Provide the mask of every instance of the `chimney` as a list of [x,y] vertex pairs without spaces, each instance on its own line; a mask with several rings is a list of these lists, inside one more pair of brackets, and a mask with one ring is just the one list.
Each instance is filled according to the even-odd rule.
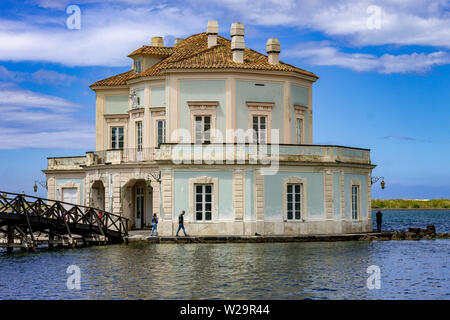
[[176,38],[174,42],[174,45],[175,47],[179,45],[180,43],[181,45],[181,42],[185,39],[181,38]]
[[268,60],[269,64],[274,65],[278,64],[279,62],[280,44],[278,39],[276,38],[270,38],[269,40],[268,38],[266,45],[266,49],[268,56]]
[[210,48],[217,45],[218,24],[218,22],[214,20],[210,20],[207,25],[207,29],[206,33],[208,37],[208,48]]
[[162,37],[152,37],[151,42],[151,46],[160,47],[164,47],[164,41]]
[[245,34],[244,30],[244,26],[243,23],[237,22],[233,22],[230,29],[230,34],[232,38],[231,47],[232,52],[233,56],[233,61],[239,63],[243,63],[244,58],[243,60],[245,45],[244,34]]

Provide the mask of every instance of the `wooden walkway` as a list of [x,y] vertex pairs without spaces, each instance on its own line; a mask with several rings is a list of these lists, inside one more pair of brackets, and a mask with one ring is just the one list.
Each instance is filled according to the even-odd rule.
[[0,233],[5,235],[0,243],[0,247],[6,247],[8,252],[12,252],[14,248],[25,248],[32,251],[39,245],[47,244],[49,249],[56,245],[67,245],[73,247],[82,243],[86,244],[105,243],[120,243],[128,234],[128,219],[105,211],[100,209],[78,205],[21,194],[0,191]]

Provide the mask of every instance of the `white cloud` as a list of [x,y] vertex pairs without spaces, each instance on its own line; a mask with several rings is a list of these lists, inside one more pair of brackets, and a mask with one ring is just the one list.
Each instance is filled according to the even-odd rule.
[[416,53],[395,55],[389,54],[378,56],[372,54],[356,53],[346,53],[342,51],[328,42],[309,42],[284,51],[283,55],[287,57],[300,58],[312,65],[331,66],[337,66],[351,69],[357,71],[366,71],[377,72],[386,74],[397,73],[423,73],[435,66],[450,64],[450,52],[438,51],[430,53]]
[[68,148],[87,148],[94,145],[95,137],[95,125],[93,121],[81,118],[78,115],[83,106],[78,105],[59,97],[41,94],[18,88],[8,83],[0,83],[0,111],[2,115],[0,119],[0,135],[3,141],[0,145],[0,149],[43,148],[57,148],[61,149]]
[[[102,6],[96,7],[81,8],[81,30],[70,30],[65,27],[65,22],[68,16],[64,11],[60,14],[61,24],[37,25],[32,17],[27,17],[23,21],[10,23],[10,20],[0,19],[0,60],[21,61],[47,61],[59,63],[71,66],[118,66],[131,65],[131,60],[126,56],[137,48],[144,44],[150,44],[151,36],[174,36],[179,37],[186,36],[206,28],[207,19],[187,8],[163,7],[157,5],[144,7]],[[54,2],[47,2],[48,7]]]
[[[219,0],[218,4],[223,5],[246,21],[252,24],[268,26],[291,26],[325,33],[326,35],[340,37],[354,45],[381,45],[388,44],[409,45],[442,46],[450,48],[450,3],[445,0],[436,1],[418,0],[413,1],[367,0],[294,1],[266,0],[257,1],[249,0]],[[381,9],[380,20],[380,29],[368,28],[368,19],[378,17],[368,10],[369,6],[376,6]]]
[[0,65],[0,80],[4,81],[23,82],[32,82],[40,84],[48,84],[65,85],[69,85],[77,80],[77,77],[62,73],[51,70],[40,69],[40,70],[33,72],[11,71],[4,67]]

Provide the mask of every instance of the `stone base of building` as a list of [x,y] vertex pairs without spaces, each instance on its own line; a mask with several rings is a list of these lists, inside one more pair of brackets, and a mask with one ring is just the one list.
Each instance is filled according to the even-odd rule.
[[[338,221],[334,220],[320,221],[289,222],[277,221],[236,221],[208,223],[185,223],[185,230],[189,236],[252,236],[256,234],[263,235],[303,235],[326,234],[342,234],[368,232],[372,232],[372,220],[352,221]],[[178,228],[178,221],[161,221],[158,225],[158,234],[161,236],[175,236]],[[184,236],[183,231],[180,230],[179,235]]]

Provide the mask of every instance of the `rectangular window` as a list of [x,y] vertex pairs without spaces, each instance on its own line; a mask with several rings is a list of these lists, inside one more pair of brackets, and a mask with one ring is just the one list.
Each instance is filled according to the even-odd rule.
[[135,60],[135,73],[141,73],[142,70],[141,65],[141,61],[139,60]]
[[267,117],[265,116],[253,116],[252,120],[253,130],[253,143],[257,143],[262,144],[267,142]]
[[298,118],[296,120],[296,142],[297,144],[301,144],[302,142],[302,136],[303,124],[303,120]]
[[213,186],[210,184],[197,184],[194,186],[195,190],[195,203],[196,221],[211,221],[212,217],[212,192]]
[[165,143],[166,141],[165,134],[166,136],[165,130],[166,132],[165,125],[165,120],[159,120],[156,122],[157,126],[157,142],[158,148],[161,143]]
[[136,122],[136,136],[137,140],[136,142],[137,150],[138,152],[142,151],[142,122],[140,121],[138,122]]
[[301,184],[287,184],[287,219],[290,220],[300,220],[302,215],[302,193],[303,185]]
[[352,185],[352,208],[351,206],[352,212],[352,219],[358,219],[358,214],[359,214],[358,210],[359,192],[359,186],[355,185]]
[[211,141],[211,133],[210,135],[211,127],[211,117],[209,116],[196,116],[195,119],[194,127],[195,133],[195,143],[210,143]]
[[111,149],[123,149],[124,147],[124,128],[122,127],[111,127]]

